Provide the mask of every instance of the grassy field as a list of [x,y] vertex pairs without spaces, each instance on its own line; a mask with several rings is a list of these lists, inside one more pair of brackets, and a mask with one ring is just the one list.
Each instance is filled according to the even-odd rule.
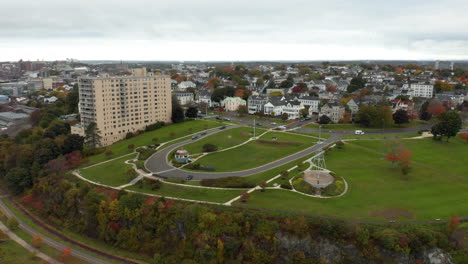
[[[326,125],[322,125],[322,130],[382,130],[382,127],[376,128],[371,128],[362,126],[358,124],[328,124]],[[418,120],[414,120],[407,124],[397,125],[393,125],[390,127],[385,127],[385,129],[392,129],[405,128],[419,126],[425,124],[425,123]],[[312,124],[305,126],[312,129],[319,129],[319,125],[317,124]]]
[[327,154],[326,158],[328,168],[346,179],[350,189],[343,197],[330,199],[317,199],[303,196],[292,192],[280,190],[268,190],[264,192],[253,192],[247,206],[293,211],[322,215],[365,220],[386,220],[395,219],[399,221],[422,221],[438,219],[449,219],[453,213],[462,216],[467,216],[468,208],[466,202],[468,198],[468,188],[467,163],[462,161],[463,153],[466,157],[466,144],[459,140],[454,140],[448,144],[440,142],[434,142],[430,139],[402,140],[406,146],[413,150],[413,164],[410,172],[405,178],[398,168],[392,169],[390,162],[384,159],[382,154],[376,153],[382,151],[378,141],[359,141],[348,144],[341,150],[336,149]]
[[33,256],[31,253],[15,242],[10,240],[0,243],[0,264],[16,263],[27,264],[38,264],[42,263],[42,259]]
[[146,187],[140,188],[134,185],[127,188],[126,189],[139,192],[153,194],[161,196],[198,200],[203,201],[223,203],[228,201],[246,191],[244,190],[227,190],[211,189],[191,187],[186,187],[162,183],[161,188],[156,190],[152,190]]
[[134,154],[110,161],[106,163],[98,165],[93,167],[80,170],[82,176],[88,179],[99,183],[104,184],[115,187],[123,185],[128,183],[132,180],[125,174],[128,170],[132,169],[132,166],[124,163],[127,159],[128,160],[135,158],[137,154]]
[[[277,132],[269,132],[259,139],[267,142],[253,141],[239,147],[222,152],[212,153],[201,158],[196,162],[206,166],[210,166],[214,167],[216,172],[238,171],[252,168],[269,163],[304,149],[312,145],[316,140],[307,137],[285,133]],[[296,144],[274,144],[274,142],[281,142],[298,143]],[[273,140],[273,136],[278,139]]]
[[343,139],[386,139],[405,138],[416,137],[420,136],[419,134],[415,132],[416,133],[409,133],[381,134],[375,134],[355,135],[345,135],[344,134]]
[[[204,144],[208,143],[216,145],[219,151],[242,143],[246,141],[253,136],[253,128],[249,127],[239,127],[216,133],[213,135],[205,137],[195,142],[185,145],[184,148],[188,150],[192,154],[204,152],[202,148]],[[261,129],[256,129],[257,135],[262,133],[267,130]]]
[[[171,140],[219,126],[221,124],[213,121],[197,120],[193,121],[188,121],[181,123],[169,125],[154,131],[144,133],[138,136],[125,140],[120,141],[106,148],[114,153],[111,157],[107,157],[104,153],[88,157],[89,162],[83,166],[88,166],[94,164],[113,158],[130,153],[134,150],[128,148],[128,145],[133,144],[137,147],[147,145],[155,144],[156,143],[151,139],[158,138],[157,143],[165,142]],[[175,133],[175,135],[171,137],[171,133]]]

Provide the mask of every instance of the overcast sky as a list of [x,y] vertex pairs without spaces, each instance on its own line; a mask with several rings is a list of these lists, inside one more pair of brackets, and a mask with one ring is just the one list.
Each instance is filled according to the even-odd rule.
[[24,0],[2,1],[0,11],[0,60],[32,60],[41,59],[50,60],[72,58],[83,60],[300,60],[341,60],[364,59],[413,60],[436,59],[468,59],[468,0],[446,0],[442,1],[424,0],[270,0],[266,1],[252,0],[182,0],[174,1],[164,0],[42,0],[38,1]]

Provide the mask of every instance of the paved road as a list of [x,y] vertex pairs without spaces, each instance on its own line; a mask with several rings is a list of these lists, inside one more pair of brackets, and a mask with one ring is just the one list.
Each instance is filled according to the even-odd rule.
[[[365,133],[366,134],[385,134],[408,133],[414,133],[419,131],[420,130],[428,129],[430,130],[433,125],[434,124],[429,123],[420,126],[407,128],[401,128],[383,129],[385,130],[379,129],[369,129],[371,130],[362,129]],[[333,130],[321,129],[321,134],[322,133],[343,135],[354,134],[355,130]],[[294,130],[297,131],[308,132],[313,133],[319,133],[320,131],[319,129],[312,129],[308,127],[301,127]],[[288,128],[290,128],[289,125]]]
[[[168,154],[180,147],[195,140],[188,140],[175,144],[156,153],[148,159],[146,166],[149,170],[161,176],[178,179],[185,179],[189,175],[193,175],[193,180],[210,179],[221,178],[231,176],[248,176],[254,174],[280,166],[313,153],[319,150],[324,146],[340,139],[341,135],[333,135],[323,143],[319,145],[315,145],[286,157],[282,158],[270,163],[254,168],[242,171],[228,172],[196,172],[181,170],[170,165],[166,159]],[[230,128],[238,127],[237,125]],[[222,162],[230,162],[228,161],[219,161]]]
[[[44,243],[58,250],[59,251],[63,251],[67,246],[61,243],[56,241],[49,237],[35,230],[26,224],[16,217],[20,224],[19,228],[25,232],[33,236],[40,233]],[[87,263],[98,264],[111,264],[111,263],[95,257],[78,250],[76,248],[72,248],[71,255]],[[5,214],[8,217],[14,216],[10,209],[5,205],[0,198],[0,208]]]

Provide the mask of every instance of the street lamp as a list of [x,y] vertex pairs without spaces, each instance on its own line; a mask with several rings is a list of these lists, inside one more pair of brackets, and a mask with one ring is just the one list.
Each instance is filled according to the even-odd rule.
[[319,141],[316,143],[321,144],[322,143],[321,138],[321,131],[322,125],[319,125]]

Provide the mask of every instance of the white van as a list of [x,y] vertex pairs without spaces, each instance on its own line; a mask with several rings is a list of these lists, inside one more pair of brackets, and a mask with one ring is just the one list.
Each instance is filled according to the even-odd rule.
[[364,135],[365,134],[364,131],[360,130],[355,130],[355,135]]

